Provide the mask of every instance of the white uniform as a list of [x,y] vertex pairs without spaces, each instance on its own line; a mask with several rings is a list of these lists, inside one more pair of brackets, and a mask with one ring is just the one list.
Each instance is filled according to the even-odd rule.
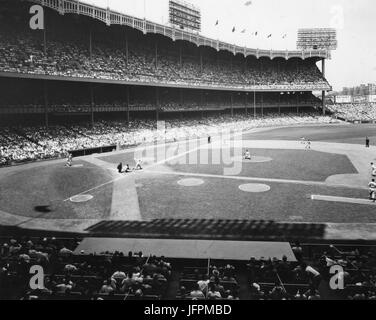
[[249,151],[248,150],[245,154],[245,159],[247,160],[251,160],[251,155]]
[[71,154],[68,155],[70,156],[68,156],[66,165],[67,167],[71,167],[72,165],[72,159],[73,159]]
[[370,182],[369,185],[370,198],[374,200],[376,200],[376,182]]
[[142,161],[140,160],[138,160],[136,166],[136,170],[142,170]]
[[372,176],[376,176],[376,165],[374,165],[376,164],[372,165],[371,169],[372,167]]

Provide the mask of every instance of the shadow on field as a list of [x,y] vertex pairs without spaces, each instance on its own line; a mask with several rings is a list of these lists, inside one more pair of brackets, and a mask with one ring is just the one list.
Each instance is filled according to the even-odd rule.
[[34,208],[34,212],[35,211],[39,213],[49,213],[53,211],[51,209],[50,206],[35,206]]
[[326,224],[294,223],[277,223],[273,221],[228,220],[203,220],[197,219],[191,220],[185,219],[181,220],[169,219],[162,220],[142,221],[103,221],[85,230],[96,236],[138,237],[149,238],[166,238],[183,239],[187,238],[192,239],[207,239],[249,241],[278,241],[317,240],[324,239]]

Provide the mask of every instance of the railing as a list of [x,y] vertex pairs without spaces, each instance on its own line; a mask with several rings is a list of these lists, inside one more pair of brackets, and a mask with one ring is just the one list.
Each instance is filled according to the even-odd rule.
[[245,56],[253,56],[257,58],[266,57],[271,59],[278,58],[283,58],[287,60],[293,58],[299,58],[304,60],[308,58],[312,58],[331,59],[331,52],[327,50],[297,51],[270,50],[252,49],[245,47],[238,46],[205,37],[197,33],[193,33],[177,29],[145,20],[126,15],[115,11],[110,10],[110,8],[105,9],[90,4],[82,3],[78,0],[26,0],[28,1],[39,4],[57,11],[62,15],[68,13],[88,16],[98,20],[108,25],[124,25],[139,30],[145,34],[149,33],[160,34],[170,38],[174,41],[181,40],[187,41],[195,44],[198,46],[207,46],[215,49],[219,51],[223,50],[228,51],[234,54],[241,54]]

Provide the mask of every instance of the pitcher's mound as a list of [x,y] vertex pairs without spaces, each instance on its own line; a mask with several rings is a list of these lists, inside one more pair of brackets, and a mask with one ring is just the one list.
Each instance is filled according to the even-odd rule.
[[243,157],[237,157],[233,158],[234,162],[252,163],[262,163],[269,162],[273,161],[273,159],[269,157],[253,156],[252,156],[250,160],[243,159],[245,158]]

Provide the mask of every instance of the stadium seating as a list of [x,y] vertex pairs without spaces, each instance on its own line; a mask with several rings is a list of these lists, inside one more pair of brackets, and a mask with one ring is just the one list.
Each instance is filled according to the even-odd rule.
[[[202,261],[186,260],[181,261],[153,256],[145,257],[140,253],[130,253],[126,256],[120,253],[103,252],[96,255],[88,255],[84,252],[73,254],[81,239],[24,238],[9,237],[2,239],[0,250],[0,299],[55,300],[158,300],[168,298],[188,300],[234,300],[241,299],[264,300],[310,300],[327,299],[376,300],[376,258],[374,246],[349,246],[309,245],[291,244],[298,262],[289,262],[285,256],[282,260],[274,259],[259,259],[251,258],[248,262],[238,262],[234,265],[226,260],[212,262],[205,267]],[[28,283],[30,265],[42,265],[46,273],[44,289],[33,290],[24,286]],[[342,266],[345,283],[345,289],[341,291],[332,291],[329,287],[329,270],[332,265]],[[318,274],[313,276],[311,270]]]
[[[0,26],[0,71],[5,72],[109,80],[147,82],[154,82],[170,85],[188,85],[192,88],[206,86],[239,89],[248,88],[290,90],[321,90],[330,86],[317,67],[314,59],[284,61],[283,59],[272,60],[269,59],[250,61],[229,55],[215,55],[209,52],[201,56],[190,47],[182,51],[182,55],[178,54],[179,47],[166,39],[156,39],[143,36],[128,28],[129,40],[125,47],[124,34],[102,29],[99,22],[91,21],[92,29],[92,39],[89,46],[87,27],[86,23],[68,16],[60,17],[54,13],[48,13],[51,14],[45,49],[43,38],[40,33],[31,31],[20,24],[15,27],[14,22],[4,19]],[[162,42],[158,47],[157,42]]]
[[376,103],[353,103],[351,104],[341,104],[327,105],[328,108],[336,117],[344,119],[348,121],[357,121],[368,122],[376,120]]
[[29,161],[66,157],[68,152],[76,150],[101,147],[119,144],[124,147],[157,141],[170,141],[205,137],[209,134],[215,135],[222,130],[249,130],[254,128],[304,124],[331,123],[332,119],[328,117],[322,117],[315,113],[291,114],[271,114],[256,118],[239,114],[232,117],[228,115],[218,115],[201,119],[191,119],[186,117],[185,120],[173,119],[166,121],[166,133],[157,130],[155,121],[147,120],[135,120],[128,124],[123,121],[99,121],[92,127],[87,124],[66,126],[38,127],[22,127],[0,128],[0,166]]
[[[0,166],[13,164],[21,162],[65,157],[71,150],[94,148],[119,144],[124,147],[165,139],[169,140],[201,137],[223,128],[244,130],[260,127],[306,123],[331,122],[330,118],[322,118],[315,114],[289,115],[290,109],[317,106],[319,102],[309,91],[330,86],[317,67],[315,59],[273,59],[235,56],[228,52],[219,52],[187,43],[174,42],[164,36],[144,35],[131,28],[109,28],[94,19],[71,15],[61,15],[51,10],[46,10],[47,28],[45,32],[30,30],[28,10],[22,11],[11,1],[7,1],[5,10],[10,9],[13,15],[2,14],[0,21],[0,72],[24,75],[62,76],[69,80],[76,78],[103,81],[129,81],[170,86],[184,85],[189,88],[179,97],[179,89],[161,88],[159,104],[155,100],[155,88],[132,86],[133,93],[128,105],[131,111],[160,111],[164,113],[186,111],[244,109],[246,104],[251,108],[251,98],[247,99],[246,92],[234,93],[238,89],[281,91],[257,96],[255,100],[258,109],[277,108],[285,110],[285,114],[269,114],[262,118],[253,119],[245,116],[228,117],[219,115],[201,120],[167,120],[167,134],[163,137],[155,128],[155,123],[148,120],[132,121],[128,125],[123,121],[97,121],[93,128],[86,124],[76,124],[64,123],[64,126],[36,127],[14,126],[0,129]],[[23,114],[22,110],[27,110],[24,114],[90,114],[93,107],[96,116],[99,112],[125,112],[124,87],[120,85],[109,88],[95,88],[95,103],[91,104],[89,91],[91,87],[86,83],[73,84],[69,81],[47,82],[49,89],[48,103],[44,106],[43,80],[17,80],[15,84],[5,77],[1,83],[6,89],[0,104],[0,114],[12,115]],[[196,90],[198,86],[202,88],[230,89],[234,91]]]

